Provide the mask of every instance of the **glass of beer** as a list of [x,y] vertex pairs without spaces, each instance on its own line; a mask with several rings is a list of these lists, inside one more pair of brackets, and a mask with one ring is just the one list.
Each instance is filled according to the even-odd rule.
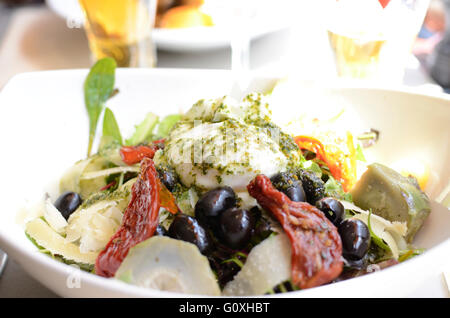
[[339,77],[380,80],[401,83],[406,65],[414,41],[420,29],[430,0],[328,0],[326,24],[329,42],[335,58],[337,74]]
[[79,0],[85,16],[85,26],[90,48],[93,56],[96,60],[104,57],[111,57],[115,59],[119,67],[154,67],[156,64],[156,53],[151,34],[154,24],[157,0]]

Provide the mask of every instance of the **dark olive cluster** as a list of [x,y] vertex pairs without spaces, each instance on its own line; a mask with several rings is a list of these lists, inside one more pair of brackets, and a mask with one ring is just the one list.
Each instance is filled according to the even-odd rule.
[[262,216],[261,210],[256,206],[249,210],[238,207],[237,196],[231,187],[223,186],[206,192],[198,200],[195,207],[195,218],[181,213],[176,215],[167,232],[160,225],[156,231],[156,235],[164,235],[195,244],[199,249],[201,253],[207,256],[213,269],[216,273],[221,286],[231,280],[240,269],[237,263],[229,260],[236,258],[245,263],[245,253],[249,251],[253,245],[267,237],[271,232],[270,224]]
[[324,182],[314,172],[302,169],[296,171],[286,172],[281,172],[274,175],[271,179],[271,181],[275,188],[284,193],[293,201],[300,202],[308,202],[313,204],[325,196],[325,191]]
[[282,172],[274,175],[271,179],[273,186],[288,196],[290,200],[298,202],[308,202],[314,205],[336,226],[341,237],[343,248],[343,255],[349,265],[360,263],[367,253],[370,245],[370,233],[366,224],[360,220],[354,218],[344,219],[345,215],[345,209],[341,202],[334,198],[330,197],[324,197],[324,192],[323,181],[311,171],[301,170],[297,173],[287,172]]
[[353,218],[344,219],[345,213],[344,207],[340,201],[330,197],[326,197],[316,202],[316,207],[323,212],[328,219],[338,228],[338,232],[342,241],[343,255],[347,262],[350,266],[354,265],[359,266],[369,249],[370,241],[370,233],[366,224],[359,219]]
[[210,253],[214,240],[232,250],[238,250],[246,247],[255,233],[255,226],[258,219],[254,211],[244,209],[237,207],[237,198],[235,193],[231,187],[223,186],[209,191],[203,194],[197,202],[195,208],[195,218],[184,214],[179,214],[175,217],[168,230],[168,235],[174,238],[190,242],[196,245],[202,253],[206,255]]

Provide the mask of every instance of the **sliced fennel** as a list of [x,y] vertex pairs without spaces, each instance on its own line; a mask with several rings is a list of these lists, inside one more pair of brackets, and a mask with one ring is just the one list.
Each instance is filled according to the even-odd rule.
[[78,162],[66,172],[60,181],[60,192],[71,191],[79,193],[83,199],[84,199],[97,192],[106,185],[106,177],[113,174],[132,172],[139,172],[139,165],[129,166],[124,165],[116,167],[110,167],[113,160],[118,162],[120,157],[118,149],[110,149],[108,155],[95,155]]
[[80,178],[86,168],[91,162],[95,157],[89,157],[89,158],[79,161],[67,170],[60,180],[59,189],[61,193],[68,191],[77,192],[75,193],[80,193]]
[[98,253],[89,252],[87,253],[82,253],[77,245],[69,242],[62,236],[56,232],[44,221],[40,218],[36,218],[26,224],[25,232],[32,238],[33,238],[38,245],[44,248],[54,255],[60,255],[65,259],[85,264],[94,264]]
[[206,257],[201,254],[196,246],[191,243],[173,239],[168,237],[155,236],[143,242],[142,242],[131,248],[128,254],[117,271],[115,277],[118,279],[138,286],[160,290],[191,294],[216,296],[220,295],[220,289]]
[[243,296],[260,295],[265,293],[270,290],[275,286],[290,279],[291,277],[291,248],[288,237],[283,233],[268,238],[252,249],[241,271],[224,287],[223,294],[229,296]]
[[123,166],[100,170],[83,173],[80,178],[81,179],[92,179],[101,177],[105,177],[113,174],[131,172],[139,172],[140,169],[138,165],[134,165],[136,166]]
[[64,233],[67,225],[68,224],[66,220],[58,210],[52,203],[50,198],[47,198],[44,204],[43,215],[46,221],[56,232],[60,233]]
[[104,186],[106,185],[105,179],[104,177],[100,177],[88,179],[83,179],[82,175],[96,171],[103,170],[108,163],[109,162],[102,157],[97,155],[95,155],[83,160],[78,162],[68,170],[60,180],[60,193],[67,191],[72,191],[80,194],[83,199],[87,198],[91,194],[96,192]]
[[101,176],[94,178],[87,179],[83,178],[83,175],[101,170],[103,170],[110,163],[102,157],[96,154],[94,157],[86,167],[80,176],[79,181],[80,191],[79,193],[83,199],[88,197],[93,193],[97,192],[106,185],[106,178],[103,176]]
[[[400,251],[407,249],[407,244],[405,238],[407,231],[407,227],[406,222],[391,222],[379,216],[372,213],[370,216],[370,223],[371,229],[375,235],[382,239],[388,246],[391,251],[394,258],[398,259]],[[346,209],[352,210],[357,213],[352,217],[359,219],[368,225],[369,217],[369,212],[361,209],[353,204],[346,201],[341,201]]]
[[112,144],[110,146],[99,149],[98,155],[102,157],[106,162],[109,162],[117,166],[126,166],[126,165],[123,161],[120,154],[120,148],[118,145]]

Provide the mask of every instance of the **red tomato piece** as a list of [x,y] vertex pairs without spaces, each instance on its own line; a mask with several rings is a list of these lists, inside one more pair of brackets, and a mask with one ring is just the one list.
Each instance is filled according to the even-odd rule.
[[120,150],[120,154],[123,161],[125,163],[128,165],[132,165],[141,162],[143,158],[153,158],[154,155],[157,149],[155,146],[146,146],[142,145],[140,146],[123,146]]

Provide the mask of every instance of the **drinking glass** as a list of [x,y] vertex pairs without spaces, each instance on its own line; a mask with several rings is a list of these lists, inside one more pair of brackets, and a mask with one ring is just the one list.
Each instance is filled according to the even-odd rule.
[[404,71],[414,41],[420,29],[429,4],[429,0],[327,0],[325,25],[327,30],[329,42],[335,59],[337,75],[340,77],[370,79],[399,82],[403,79]]
[[250,80],[250,48],[252,25],[256,16],[260,13],[259,11],[267,5],[268,0],[208,0],[202,5],[203,10],[213,16],[216,27],[224,29],[229,36],[231,48],[231,70],[233,78],[233,85],[230,95],[238,99],[241,98],[246,90]]
[[93,56],[96,60],[104,57],[111,57],[115,59],[119,67],[154,67],[156,64],[156,53],[151,34],[154,24],[157,0],[79,0],[85,16],[85,26],[90,48]]

